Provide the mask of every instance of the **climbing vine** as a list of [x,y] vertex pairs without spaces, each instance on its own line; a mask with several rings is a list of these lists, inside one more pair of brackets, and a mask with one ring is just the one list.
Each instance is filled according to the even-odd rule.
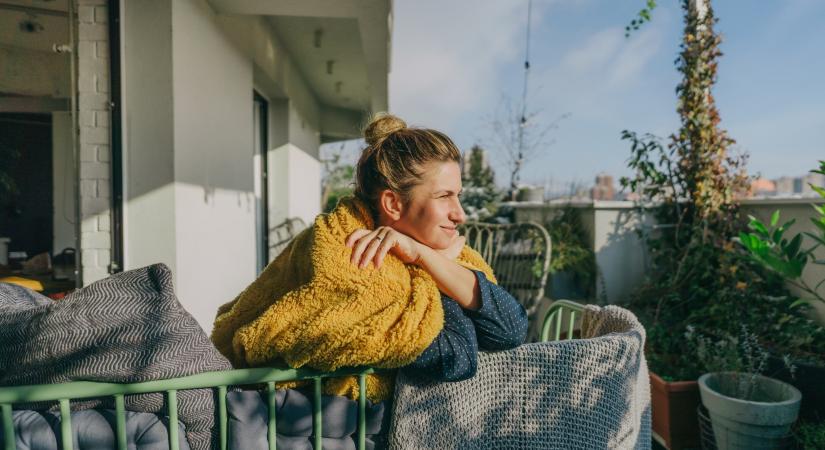
[[[723,128],[712,90],[717,78],[721,38],[714,30],[717,21],[709,1],[682,0],[685,26],[676,67],[683,77],[677,88],[680,128],[666,140],[625,130],[621,137],[631,143],[631,157],[627,163],[636,175],[621,179],[623,187],[639,195],[638,209],[656,225],[640,231],[651,258],[650,279],[631,297],[630,304],[648,328],[648,351],[652,370],[686,380],[696,377],[701,369],[696,365],[695,350],[683,338],[683,333],[690,324],[704,334],[720,337],[737,334],[740,324],[745,324],[775,349],[800,355],[819,351],[814,341],[824,337],[822,329],[800,314],[789,311],[790,299],[781,279],[760,267],[735,248],[732,241],[745,226],[737,201],[748,191],[750,179],[746,172],[746,156],[734,154],[730,149],[734,141]],[[820,336],[812,340],[805,336]]]

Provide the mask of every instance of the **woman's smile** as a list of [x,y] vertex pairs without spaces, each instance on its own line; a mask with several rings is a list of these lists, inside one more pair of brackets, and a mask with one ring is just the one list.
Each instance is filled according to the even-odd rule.
[[451,237],[456,235],[457,231],[455,226],[450,227],[446,226],[441,226],[442,229]]

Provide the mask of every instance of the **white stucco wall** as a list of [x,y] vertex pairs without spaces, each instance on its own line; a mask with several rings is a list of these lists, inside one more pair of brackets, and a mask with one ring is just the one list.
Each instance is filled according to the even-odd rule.
[[172,15],[171,0],[146,0],[139,2],[123,2],[122,7],[122,93],[123,129],[124,193],[123,218],[124,269],[129,270],[160,262],[165,263],[176,275],[176,238],[174,172],[174,132],[172,66]]
[[[320,162],[316,159],[320,142],[317,121],[307,117],[285,93],[292,92],[255,64],[264,56],[273,57],[273,53],[255,49],[278,47],[274,41],[256,43],[254,39],[275,39],[266,28],[238,26],[261,21],[217,16],[205,0],[152,0],[124,5],[124,152],[126,181],[124,215],[125,270],[160,262],[166,263],[174,272],[177,295],[186,309],[192,313],[206,331],[210,332],[218,306],[231,300],[257,277],[253,129],[253,88],[269,98],[270,227],[276,225],[278,217],[300,216],[309,222],[320,212]],[[317,108],[311,95],[300,94],[304,112]],[[293,66],[286,61],[278,61],[279,67]],[[288,58],[287,53],[279,52],[275,57]]]
[[642,223],[638,214],[628,205],[623,205],[624,202],[598,202],[594,204],[592,214],[594,227],[593,240],[594,249],[598,270],[596,291],[599,298],[604,299],[609,303],[615,303],[626,298],[638,285],[638,281],[643,278],[647,270],[646,250],[636,231]]
[[288,143],[270,152],[270,183],[272,195],[270,199],[270,227],[275,226],[288,218],[299,217],[308,225],[312,223],[314,219],[321,211],[321,163],[293,144]]
[[204,1],[173,1],[172,40],[173,45],[174,141],[177,294],[181,301],[205,329],[210,330],[218,306],[232,299],[256,277],[256,250],[253,166],[252,64],[223,34],[209,5]]

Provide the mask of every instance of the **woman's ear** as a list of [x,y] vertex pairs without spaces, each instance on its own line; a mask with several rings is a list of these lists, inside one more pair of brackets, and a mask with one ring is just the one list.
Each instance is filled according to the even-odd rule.
[[401,196],[393,191],[388,189],[385,189],[380,193],[379,200],[380,213],[393,221],[398,221],[401,217],[403,208],[403,204]]

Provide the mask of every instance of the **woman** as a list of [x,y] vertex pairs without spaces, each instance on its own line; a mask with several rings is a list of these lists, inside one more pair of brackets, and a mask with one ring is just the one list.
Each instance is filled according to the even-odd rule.
[[460,153],[448,136],[433,130],[407,128],[405,123],[397,117],[386,115],[375,119],[366,129],[365,136],[368,145],[357,165],[355,195],[371,207],[377,227],[373,230],[358,230],[347,238],[347,246],[353,248],[351,261],[364,269],[371,263],[379,268],[387,253],[393,254],[405,263],[421,267],[433,278],[442,294],[441,301],[444,312],[444,328],[424,353],[404,369],[435,380],[455,381],[472,377],[475,373],[478,347],[487,350],[501,350],[515,347],[524,341],[528,329],[525,310],[511,295],[487,279],[483,271],[471,270],[454,261],[465,245],[465,238],[459,235],[456,227],[467,219],[458,198],[461,191]]
[[[319,215],[312,226],[300,234],[239,297],[219,309],[212,336],[216,346],[237,367],[271,365],[282,362],[292,367],[307,366],[327,371],[349,366],[368,366],[403,369],[435,380],[462,380],[475,374],[477,349],[497,350],[515,347],[525,339],[527,324],[525,310],[508,294],[494,283],[493,272],[477,253],[465,246],[455,227],[466,220],[458,198],[461,189],[460,154],[448,136],[433,130],[408,127],[395,116],[385,115],[374,120],[364,132],[367,144],[356,169],[356,196],[342,199],[332,213]],[[392,376],[381,374],[368,377],[367,396],[374,400],[384,400],[392,395]],[[353,378],[326,381],[325,393],[356,397],[358,390]]]

